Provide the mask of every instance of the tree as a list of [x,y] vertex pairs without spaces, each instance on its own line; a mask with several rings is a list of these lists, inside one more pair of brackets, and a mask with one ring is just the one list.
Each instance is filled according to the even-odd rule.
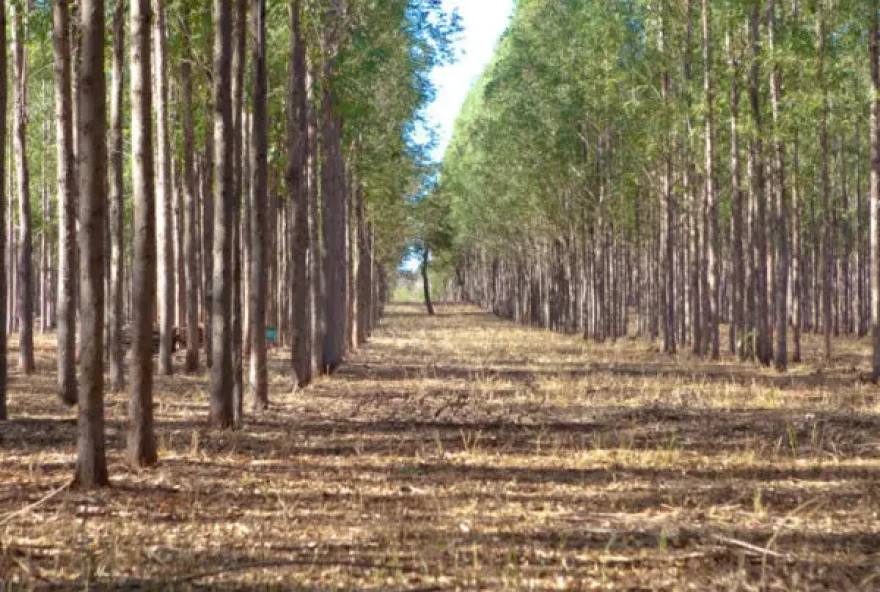
[[131,426],[128,436],[128,460],[134,467],[151,466],[158,461],[153,429],[152,323],[156,304],[156,246],[154,169],[152,135],[151,38],[151,17],[150,0],[131,0],[131,57],[132,153],[132,177],[134,208],[134,256],[132,272],[133,317],[132,322],[132,351],[130,397],[130,416]]
[[76,212],[77,190],[75,172],[72,100],[70,24],[68,3],[64,0],[52,0],[53,20],[54,70],[55,86],[57,162],[58,175],[59,248],[58,252],[59,270],[57,293],[58,297],[57,310],[58,326],[57,333],[58,381],[59,395],[64,404],[73,405],[77,403],[77,391],[75,361],[76,333],[75,267],[76,263]]
[[186,43],[185,56],[181,63],[182,105],[182,117],[184,148],[183,153],[183,173],[184,209],[183,215],[184,233],[184,245],[186,272],[186,336],[186,348],[185,370],[190,373],[198,371],[199,361],[198,289],[199,277],[196,262],[196,209],[197,205],[193,158],[195,147],[193,115],[192,53],[190,49],[191,39],[188,24],[190,13],[184,19]]
[[312,379],[313,313],[312,301],[314,286],[309,267],[315,248],[311,241],[312,212],[310,208],[307,172],[308,146],[308,101],[306,83],[306,50],[302,32],[301,5],[300,0],[291,0],[289,6],[290,38],[288,72],[287,131],[289,156],[286,179],[291,207],[292,225],[290,290],[291,300],[291,358],[294,381],[300,386],[306,386]]
[[880,377],[880,210],[880,148],[880,0],[873,0],[872,5],[873,16],[869,36],[869,53],[872,87],[875,95],[871,102],[870,129],[869,143],[871,164],[869,205],[870,219],[870,259],[871,316],[873,348],[872,357],[872,380],[876,383]]
[[230,90],[231,80],[231,50],[228,42],[232,34],[232,19],[231,0],[214,0],[213,121],[213,157],[215,172],[213,182],[214,210],[213,220],[212,323],[211,405],[209,419],[211,425],[220,428],[229,428],[233,426],[231,327],[231,262],[233,166],[233,133]]
[[268,109],[266,55],[266,28],[265,24],[266,10],[265,0],[252,0],[252,6],[253,88],[253,123],[251,153],[252,194],[250,239],[251,243],[250,288],[251,307],[250,388],[253,398],[255,411],[265,410],[268,406],[268,380],[265,321],[267,292],[266,287],[266,268],[268,264],[266,253],[266,228],[268,145]]
[[14,88],[14,150],[16,162],[16,187],[19,198],[19,239],[17,291],[17,310],[19,325],[19,365],[23,374],[28,375],[34,372],[35,366],[33,346],[33,284],[30,191],[30,178],[27,151],[27,124],[28,116],[27,81],[28,73],[25,22],[24,13],[27,9],[23,2],[13,5],[13,58],[15,83]]
[[[6,179],[6,157],[7,79],[6,6],[4,2],[0,8],[0,151],[0,179]],[[5,269],[0,269],[0,420],[8,419],[7,402],[8,375],[7,368],[6,296],[8,277]],[[4,234],[1,230],[6,227],[6,190],[4,183],[3,189],[0,193],[0,264],[5,260],[7,247]]]
[[159,344],[159,370],[161,374],[169,375],[173,373],[172,354],[172,336],[174,312],[174,292],[173,231],[171,218],[172,208],[171,155],[168,122],[167,37],[165,17],[165,0],[154,0],[154,9],[155,17],[153,25],[154,73],[153,79],[155,87],[156,136],[158,141],[157,160],[158,168],[156,180],[156,239],[158,243],[158,263],[157,267],[158,287]]
[[112,80],[111,86],[110,127],[109,147],[110,153],[110,170],[109,181],[110,197],[109,206],[110,260],[109,295],[110,303],[108,320],[109,330],[110,385],[112,390],[121,391],[124,387],[124,353],[122,341],[124,290],[123,282],[124,276],[124,221],[123,217],[124,199],[123,141],[122,114],[124,68],[124,37],[125,5],[123,0],[116,0],[113,17]]
[[107,154],[105,133],[106,129],[106,88],[104,66],[105,24],[103,0],[81,0],[82,46],[80,119],[82,124],[80,162],[80,193],[79,218],[81,230],[79,241],[81,258],[80,269],[82,337],[76,472],[74,482],[81,487],[90,488],[109,484],[105,453],[103,393],[104,256],[105,220],[107,196],[105,187]]

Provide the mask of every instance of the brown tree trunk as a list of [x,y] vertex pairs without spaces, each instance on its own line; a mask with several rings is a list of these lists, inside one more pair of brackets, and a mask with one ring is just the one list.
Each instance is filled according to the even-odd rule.
[[[788,205],[785,171],[785,145],[780,136],[780,104],[782,100],[782,80],[781,67],[778,62],[773,65],[770,78],[770,92],[772,108],[776,181],[775,185],[776,197],[775,202],[776,224],[775,232],[776,242],[776,270],[774,293],[776,334],[775,366],[778,371],[785,371],[787,366],[788,289],[789,273],[789,262]],[[769,0],[768,11],[768,34],[771,53],[775,54],[776,37],[777,33],[776,0]]]
[[423,283],[423,294],[427,312],[430,316],[434,316],[435,312],[431,296],[428,267],[430,250],[427,244],[423,248],[421,267],[421,272]]
[[316,245],[312,245],[310,227],[310,211],[307,163],[309,146],[308,137],[308,123],[306,49],[302,33],[300,0],[291,0],[289,8],[290,39],[288,72],[289,76],[289,99],[287,104],[289,156],[287,178],[292,217],[291,272],[290,277],[292,285],[288,286],[291,298],[291,361],[294,381],[300,386],[306,386],[312,379],[313,315],[313,275],[309,270],[310,258],[314,256]]
[[731,187],[732,261],[733,273],[731,291],[731,297],[733,302],[732,335],[731,352],[736,350],[736,339],[740,341],[739,349],[740,357],[744,359],[747,349],[747,337],[745,331],[744,307],[745,297],[745,265],[743,249],[743,199],[741,175],[741,159],[739,139],[739,100],[740,94],[738,82],[739,68],[732,45],[730,25],[729,23],[726,36],[726,41],[730,70],[730,155]]
[[309,212],[309,231],[311,239],[311,250],[309,254],[309,260],[311,316],[312,356],[312,373],[320,372],[323,353],[324,336],[326,325],[325,304],[324,249],[321,243],[321,229],[318,216],[321,200],[318,189],[318,130],[317,111],[313,105],[317,100],[316,77],[311,69],[307,69],[306,88],[311,89],[312,101],[307,101],[307,155],[306,159],[307,169]]
[[76,470],[74,480],[76,485],[87,488],[102,486],[109,484],[104,445],[104,388],[103,357],[105,224],[106,200],[106,88],[104,66],[105,24],[103,0],[81,0],[82,43],[81,90],[80,116],[82,125],[80,159],[80,197],[79,217],[81,232],[79,241],[81,260],[80,270],[82,337]]
[[232,255],[233,259],[232,312],[233,404],[234,424],[239,427],[243,424],[244,404],[243,363],[242,292],[242,244],[248,242],[247,234],[243,232],[241,221],[244,161],[242,157],[243,137],[242,131],[243,113],[243,94],[246,44],[247,6],[246,0],[235,0],[234,45],[232,59],[232,107],[234,136],[233,145],[233,197],[232,218],[233,240]]
[[250,283],[251,315],[250,319],[251,341],[249,380],[255,411],[265,410],[269,405],[266,341],[266,305],[267,299],[266,272],[270,263],[266,250],[268,229],[266,220],[267,196],[268,107],[266,57],[265,0],[252,0],[251,32],[253,47],[253,128],[251,138],[252,177],[251,232],[251,264]]
[[[6,223],[6,186],[0,187],[0,268],[0,300],[0,420],[8,419],[7,402],[8,373],[7,364],[6,299],[6,287],[8,279],[4,264],[7,247],[4,230]],[[0,151],[0,180],[5,180],[6,154],[7,83],[6,2],[0,4]]]
[[229,43],[232,33],[232,19],[231,0],[214,0],[214,8],[213,121],[214,164],[216,173],[214,177],[214,205],[212,331],[211,405],[209,421],[212,426],[220,428],[229,428],[233,426],[233,380],[231,330],[231,272],[233,177],[233,128],[230,90],[231,84],[231,53]]
[[711,359],[717,360],[720,356],[720,333],[719,328],[721,271],[719,226],[717,198],[715,184],[714,155],[713,137],[714,133],[714,91],[712,74],[711,33],[711,16],[709,0],[702,0],[704,80],[704,90],[706,106],[705,125],[705,184],[708,221],[708,260],[709,306],[707,318],[708,326],[708,333],[706,337],[709,341]]
[[75,272],[76,256],[76,212],[77,190],[75,173],[71,78],[71,54],[69,4],[66,0],[53,0],[53,34],[56,122],[58,203],[59,232],[57,306],[57,334],[58,384],[59,398],[70,406],[77,402],[77,392],[75,358],[76,324]]
[[152,366],[153,344],[153,321],[156,303],[156,265],[155,198],[152,126],[151,47],[151,17],[150,0],[131,0],[131,47],[132,165],[132,173],[134,210],[132,284],[132,339],[130,401],[130,417],[131,425],[128,437],[128,460],[134,467],[151,466],[157,462],[157,452],[153,429],[153,383]]
[[870,216],[870,252],[871,322],[873,346],[872,359],[872,378],[875,383],[880,377],[880,214],[878,210],[880,206],[880,0],[873,0],[872,5],[873,16],[869,38],[869,47],[872,84],[874,92],[874,99],[871,103],[871,121],[869,138],[871,165],[869,206]]
[[167,48],[165,14],[165,0],[154,0],[155,17],[153,30],[154,56],[155,106],[157,143],[156,210],[157,272],[158,309],[159,325],[159,347],[158,370],[160,374],[169,375],[173,373],[172,354],[172,339],[174,308],[174,278],[173,233],[171,217],[171,201],[172,188],[170,170],[171,155],[168,122]]
[[109,294],[110,304],[107,322],[109,327],[109,337],[110,385],[112,390],[121,391],[124,387],[124,352],[122,342],[123,308],[123,272],[124,264],[123,241],[123,198],[124,192],[122,109],[124,66],[124,0],[116,0],[113,18],[113,40],[111,102],[111,125],[109,142],[110,158],[110,171],[109,180],[110,198],[109,207],[110,253],[111,264],[110,269]]
[[23,374],[28,375],[32,374],[35,368],[33,344],[33,301],[30,184],[27,154],[27,51],[25,39],[25,18],[23,13],[26,9],[24,3],[17,3],[13,9],[13,24],[14,38],[13,42],[14,86],[14,150],[16,161],[16,183],[19,202],[19,245],[17,271],[17,311],[19,327],[19,366]]
[[[183,206],[184,248],[186,271],[186,336],[186,352],[185,371],[192,373],[198,371],[200,340],[198,318],[198,293],[199,277],[196,259],[197,234],[196,229],[196,181],[194,176],[193,157],[195,147],[193,123],[191,53],[187,42],[187,54],[181,64],[182,102],[182,117],[184,144],[183,157],[183,182],[184,202]],[[188,19],[184,19],[184,26],[188,28]],[[189,40],[189,28],[184,33]]]
[[829,147],[828,116],[830,108],[825,72],[826,37],[824,7],[824,0],[819,0],[817,7],[818,82],[822,93],[822,113],[819,126],[821,157],[821,183],[823,216],[822,225],[822,310],[824,337],[824,353],[826,361],[830,361],[832,354],[832,336],[833,326],[832,303],[832,280],[833,268],[831,193],[829,165]]

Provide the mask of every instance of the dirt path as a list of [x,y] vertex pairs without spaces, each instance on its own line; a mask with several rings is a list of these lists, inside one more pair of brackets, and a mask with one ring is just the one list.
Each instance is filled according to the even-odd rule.
[[[836,368],[803,367],[786,377],[728,360],[714,365],[661,355],[644,342],[630,341],[596,347],[579,339],[516,327],[471,308],[439,306],[437,318],[428,318],[418,306],[394,305],[374,340],[336,375],[300,392],[291,392],[281,351],[271,363],[273,409],[234,434],[206,431],[206,376],[160,379],[157,412],[161,467],[134,475],[121,462],[125,398],[113,395],[108,404],[112,489],[95,493],[61,492],[40,505],[0,522],[0,576],[39,588],[89,580],[99,587],[227,587],[231,589],[375,590],[518,589],[755,589],[806,589],[821,583],[833,589],[880,589],[880,424],[876,387],[858,382],[859,344],[852,343]],[[54,403],[51,351],[39,360],[42,377],[13,383],[9,421],[0,427],[0,521],[63,484],[72,471],[74,427],[71,413]]]

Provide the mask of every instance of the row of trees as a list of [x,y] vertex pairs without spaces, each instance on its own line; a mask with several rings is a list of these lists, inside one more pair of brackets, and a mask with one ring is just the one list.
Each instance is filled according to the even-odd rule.
[[[0,318],[0,419],[6,419],[6,330],[19,330],[19,364],[24,375],[34,371],[33,314],[38,310],[43,331],[57,325],[59,395],[66,404],[78,404],[78,458],[75,481],[86,488],[107,483],[103,415],[105,357],[109,365],[110,389],[119,390],[128,382],[130,398],[129,462],[148,467],[158,460],[153,427],[153,335],[158,336],[158,373],[172,374],[175,331],[185,337],[185,371],[199,370],[200,326],[204,323],[205,363],[210,369],[210,424],[226,429],[242,423],[245,365],[255,412],[268,407],[267,317],[290,350],[292,380],[305,387],[317,372],[330,372],[371,333],[387,293],[386,269],[397,263],[408,239],[406,198],[423,178],[422,147],[414,140],[417,122],[432,92],[427,76],[436,63],[447,60],[457,20],[442,11],[438,0],[395,0],[379,3],[356,0],[214,0],[210,11],[194,0],[114,0],[108,20],[103,0],[54,0],[50,3],[12,2],[13,163],[16,176],[6,199],[0,199],[0,259],[10,249],[0,287],[0,314],[8,315],[6,299],[15,303],[15,321]],[[6,117],[6,74],[0,71],[0,112]],[[131,342],[130,371],[124,371],[125,344]],[[40,97],[29,113],[28,95]],[[7,34],[4,5],[0,33]],[[28,175],[35,160],[39,175]],[[34,230],[41,238],[34,253]]]
[[[449,290],[519,320],[563,331],[581,331],[599,341],[624,335],[629,329],[662,342],[669,353],[688,343],[695,353],[718,359],[722,345],[721,324],[729,323],[729,349],[782,370],[801,359],[801,332],[823,332],[826,358],[831,358],[833,334],[874,332],[875,350],[880,355],[880,268],[877,219],[880,170],[878,107],[878,3],[874,0],[672,0],[631,2],[522,0],[494,60],[468,99],[445,157],[440,188],[434,196],[452,238],[437,258],[447,265]],[[880,373],[880,359],[875,354],[874,377]]]

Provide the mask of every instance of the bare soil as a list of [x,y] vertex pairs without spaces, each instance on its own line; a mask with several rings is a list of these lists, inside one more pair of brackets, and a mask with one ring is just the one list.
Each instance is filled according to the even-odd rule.
[[834,364],[821,364],[818,339],[806,336],[806,363],[783,375],[726,357],[716,364],[683,353],[670,358],[645,341],[624,340],[604,345],[517,326],[464,306],[440,306],[432,319],[418,305],[394,305],[373,340],[336,374],[300,391],[291,388],[284,351],[276,351],[270,362],[272,408],[235,433],[207,430],[207,375],[158,377],[156,411],[161,463],[155,470],[134,473],[122,463],[127,405],[124,393],[107,397],[108,449],[112,488],[91,493],[64,488],[73,473],[76,414],[56,401],[53,337],[40,338],[37,376],[20,377],[11,354],[10,421],[0,423],[0,577],[14,587],[43,589],[542,590],[880,590],[880,388],[859,380],[868,367],[868,341],[839,339]]

